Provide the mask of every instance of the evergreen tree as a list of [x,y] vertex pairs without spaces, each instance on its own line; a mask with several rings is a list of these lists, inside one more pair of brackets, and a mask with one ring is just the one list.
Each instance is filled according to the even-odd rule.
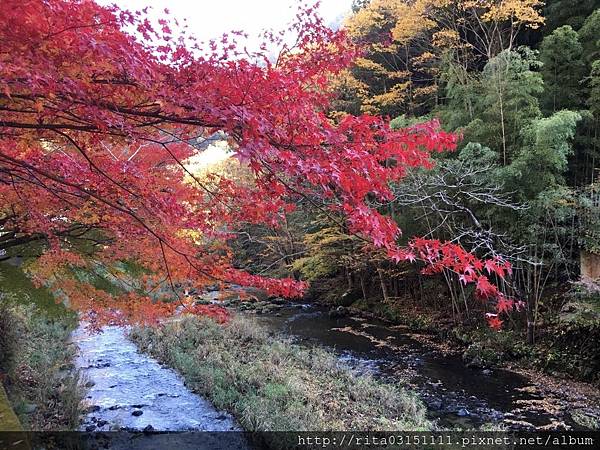
[[579,29],[583,24],[587,16],[598,7],[598,0],[547,0],[544,10],[544,16],[546,21],[545,31],[547,35],[563,25],[569,25],[575,29]]
[[589,86],[590,88],[588,101],[589,111],[588,117],[586,121],[588,132],[588,143],[587,150],[588,168],[586,182],[592,183],[599,180],[599,174],[596,167],[600,161],[600,59],[592,62],[592,68],[589,79]]
[[542,72],[545,89],[542,98],[542,107],[544,111],[552,113],[562,109],[578,109],[582,103],[582,94],[581,83],[584,73],[584,66],[582,60],[583,49],[577,33],[568,24],[556,29],[553,33],[545,37],[540,47],[540,59],[542,63]]
[[506,184],[517,190],[522,201],[533,201],[544,192],[563,186],[565,182],[564,175],[567,169],[568,157],[572,152],[571,142],[575,134],[576,126],[582,115],[571,111],[564,110],[554,113],[551,117],[535,119],[523,131],[523,144],[514,160],[505,170],[508,181]]
[[589,15],[582,26],[579,30],[579,37],[583,47],[583,58],[586,64],[590,67],[594,60],[600,59],[600,8]]
[[474,119],[468,125],[465,131],[465,136],[474,142],[479,142],[498,152],[503,165],[509,164],[521,145],[521,130],[534,120],[541,116],[538,97],[543,91],[543,83],[541,75],[535,71],[540,65],[533,51],[527,48],[520,48],[519,51],[504,51],[489,61],[486,65],[477,84],[479,94],[476,98]]
[[593,62],[590,77],[590,94],[588,102],[589,107],[592,114],[598,119],[600,119],[600,59]]

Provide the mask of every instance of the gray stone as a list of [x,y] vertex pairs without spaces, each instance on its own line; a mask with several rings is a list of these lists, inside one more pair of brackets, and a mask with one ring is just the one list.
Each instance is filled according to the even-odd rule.
[[443,403],[442,405],[442,401],[438,399],[435,399],[430,402],[429,401],[429,405],[430,409],[437,410],[438,410],[442,409]]
[[457,413],[458,416],[462,417],[469,416],[470,414],[470,412],[465,408],[460,408]]
[[25,404],[23,407],[23,412],[27,414],[31,414],[37,410],[37,405],[33,404]]

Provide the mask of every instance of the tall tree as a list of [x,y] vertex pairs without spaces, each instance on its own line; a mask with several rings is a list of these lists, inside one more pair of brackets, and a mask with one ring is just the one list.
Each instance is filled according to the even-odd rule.
[[546,34],[552,33],[555,29],[565,25],[568,25],[577,30],[582,26],[588,15],[598,8],[598,4],[597,0],[546,0],[543,12],[546,22],[545,30]]
[[585,166],[590,169],[586,173],[585,182],[591,184],[598,182],[600,175],[598,167],[600,163],[600,59],[592,63],[589,79],[589,96],[587,102],[590,112],[589,116],[585,118],[588,132],[586,141],[588,142],[586,154],[588,164]]
[[465,71],[482,65],[503,50],[513,48],[521,31],[525,29],[537,29],[544,23],[540,11],[543,2],[536,0],[521,0],[499,1],[494,0],[468,1],[426,0],[409,1],[405,0],[373,0],[356,11],[345,23],[349,33],[356,41],[368,44],[366,54],[357,61],[352,73],[356,78],[369,86],[368,95],[362,97],[363,111],[397,115],[403,113],[418,115],[429,110],[438,103],[439,86],[442,69],[448,61]]
[[600,7],[591,13],[585,20],[578,32],[579,34],[580,40],[583,46],[583,58],[589,68],[595,60],[600,59]]
[[[522,47],[519,51],[504,51],[489,61],[479,76],[463,89],[448,92],[449,102],[444,111],[456,116],[455,110],[465,109],[462,94],[465,90],[472,90],[473,96],[469,112],[462,115],[465,137],[467,142],[479,142],[489,147],[500,155],[500,160],[503,165],[508,165],[518,152],[522,142],[522,129],[541,115],[538,98],[543,91],[543,81],[538,71],[539,62],[532,51]],[[456,83],[457,87],[461,88],[462,84]]]
[[589,98],[588,103],[590,110],[596,119],[600,119],[600,59],[593,62],[591,71],[590,76],[590,94]]
[[539,306],[552,272],[558,273],[560,268],[569,280],[574,278],[570,266],[574,256],[575,240],[573,223],[575,210],[572,193],[565,185],[565,176],[569,156],[572,152],[571,143],[581,116],[576,112],[561,110],[549,117],[535,120],[523,131],[524,139],[522,147],[512,163],[503,170],[503,179],[507,186],[519,186],[517,194],[520,201],[528,206],[511,225],[511,236],[518,236],[518,241],[527,250],[515,263],[515,286],[527,305],[528,342],[534,343]]
[[576,126],[581,119],[581,115],[575,112],[563,110],[556,113],[549,117],[535,119],[522,131],[523,137],[523,143],[511,164],[505,170],[505,174],[511,178],[509,185],[518,185],[520,198],[525,201],[534,199],[545,191],[558,188],[565,184],[564,176],[568,166],[568,158],[572,152],[571,142],[575,134]]
[[545,37],[540,46],[540,60],[542,64],[542,74],[544,81],[544,92],[542,106],[545,111],[552,113],[562,109],[576,109],[580,107],[583,101],[582,82],[584,75],[584,65],[582,60],[583,48],[579,40],[579,36],[568,24],[554,30],[552,34]]

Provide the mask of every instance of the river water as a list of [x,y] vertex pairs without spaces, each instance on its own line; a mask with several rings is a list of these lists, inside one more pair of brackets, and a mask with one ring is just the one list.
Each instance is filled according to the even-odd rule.
[[[342,361],[359,373],[369,373],[386,381],[406,385],[417,392],[428,408],[430,417],[444,427],[474,428],[486,423],[500,423],[509,428],[524,429],[558,425],[574,426],[573,421],[560,411],[549,412],[543,405],[545,401],[526,378],[510,371],[473,369],[466,366],[459,357],[444,355],[417,341],[404,331],[374,320],[355,317],[331,317],[326,308],[312,305],[287,305],[273,313],[256,315],[257,321],[272,331],[290,336],[301,345],[326,347],[334,350]],[[133,431],[225,431],[240,429],[232,416],[214,408],[210,402],[188,390],[180,376],[150,357],[139,352],[134,344],[127,339],[125,329],[107,326],[101,333],[90,334],[81,326],[72,337],[80,349],[76,364],[88,381],[88,412],[80,429],[90,431],[128,430]]]
[[159,364],[156,360],[139,352],[134,344],[128,340],[124,329],[117,327],[105,327],[101,333],[89,333],[81,326],[73,333],[73,340],[80,349],[75,363],[87,381],[88,393],[87,399],[89,413],[85,417],[80,429],[88,431],[130,430],[163,431],[227,431],[240,429],[231,415],[215,409],[211,403],[187,389],[181,377],[172,370]]
[[446,427],[476,427],[486,423],[500,423],[509,428],[524,429],[558,425],[576,426],[574,422],[560,412],[549,413],[544,406],[545,401],[526,378],[513,372],[502,370],[481,370],[467,367],[460,357],[444,355],[410,337],[405,331],[375,320],[355,317],[331,318],[326,308],[312,305],[297,305],[283,307],[275,314],[256,315],[258,322],[272,330],[292,336],[300,345],[319,345],[335,350],[340,357],[358,372],[368,372],[387,381],[407,384],[418,393],[427,406],[430,417]]

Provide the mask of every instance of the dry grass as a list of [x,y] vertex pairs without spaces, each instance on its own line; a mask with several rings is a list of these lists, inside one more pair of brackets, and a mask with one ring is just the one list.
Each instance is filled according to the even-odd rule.
[[32,430],[71,430],[78,427],[81,401],[85,393],[77,374],[69,369],[75,350],[68,342],[71,326],[57,318],[49,319],[43,312],[33,305],[24,305],[9,301],[5,292],[0,301],[0,315],[2,324],[0,328],[0,341],[2,345],[2,367],[4,382],[13,408],[25,428]]

